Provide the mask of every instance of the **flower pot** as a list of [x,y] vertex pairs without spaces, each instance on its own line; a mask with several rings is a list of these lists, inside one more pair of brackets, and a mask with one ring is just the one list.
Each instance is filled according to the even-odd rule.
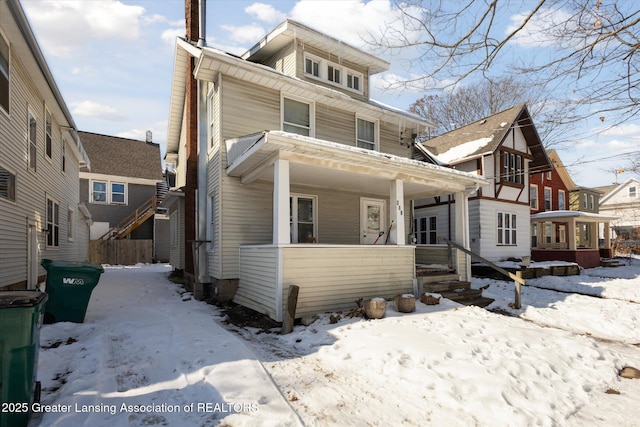
[[415,311],[415,296],[411,294],[405,294],[401,295],[396,295],[394,298],[394,307],[396,311],[404,313],[409,313]]

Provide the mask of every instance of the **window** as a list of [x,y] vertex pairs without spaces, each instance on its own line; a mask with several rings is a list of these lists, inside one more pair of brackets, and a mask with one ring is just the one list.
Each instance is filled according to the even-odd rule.
[[544,231],[545,241],[547,244],[551,244],[552,240],[552,223],[550,222],[546,222],[545,225]]
[[215,251],[215,217],[214,213],[216,204],[215,203],[215,194],[209,194],[207,204],[207,228],[206,232],[208,242],[207,243],[207,250],[211,251]]
[[213,147],[214,143],[215,131],[215,121],[217,117],[217,113],[216,94],[216,90],[215,85],[207,97],[207,112],[208,128],[208,132],[209,148]]
[[416,236],[416,244],[437,244],[437,216],[432,216],[430,217],[416,218],[414,221],[414,225]]
[[305,59],[305,73],[315,77],[320,77],[320,64],[317,60],[307,57]]
[[585,193],[582,194],[583,204],[583,209],[586,209],[587,207],[587,194]]
[[69,241],[72,241],[74,236],[75,218],[75,213],[73,209],[69,208],[68,210],[67,225],[68,230],[67,231],[67,237]]
[[433,216],[429,218],[429,243],[432,244],[436,244],[437,242],[437,235],[436,218],[437,217]]
[[546,178],[547,180],[551,180],[552,178],[552,173],[553,172],[550,171],[546,172]]
[[95,203],[107,203],[107,183],[103,181],[92,181],[92,194],[91,201]]
[[533,223],[531,227],[531,245],[532,249],[537,247],[538,239],[538,225],[537,223]]
[[16,175],[12,173],[8,170],[0,166],[0,197],[13,201],[15,201]]
[[36,132],[37,128],[37,124],[35,116],[29,111],[28,114],[28,133],[29,155],[29,167],[32,171],[36,172],[37,147]]
[[516,214],[509,213],[503,212],[498,212],[497,217],[498,245],[517,245],[517,233]]
[[311,130],[311,112],[310,104],[303,102],[287,98],[284,98],[283,125],[283,129],[284,131],[306,136],[313,136]]
[[371,150],[376,150],[376,126],[375,122],[373,122],[359,118],[357,120],[357,147],[363,148]]
[[552,210],[552,197],[551,188],[545,187],[544,190],[545,210],[545,211],[549,211]]
[[0,33],[0,107],[8,113],[9,111],[9,46],[7,42]]
[[51,199],[47,198],[46,220],[47,228],[47,246],[54,247],[59,247],[59,206],[56,202]]
[[360,82],[361,81],[361,77],[357,75],[351,73],[347,73],[347,87],[351,89],[353,89],[357,91],[361,91]]
[[558,224],[557,226],[556,224],[556,243],[562,243],[562,244],[566,243],[566,225],[562,224]]
[[61,164],[61,168],[62,172],[66,172],[66,144],[63,139],[62,147]]
[[313,196],[292,195],[290,198],[290,230],[292,243],[312,243],[316,242],[316,228],[315,224],[316,208],[316,198]]
[[538,189],[537,185],[531,185],[530,188],[530,208],[536,210],[538,209]]
[[558,209],[561,210],[566,210],[565,195],[565,191],[563,190],[559,190],[558,193]]
[[48,158],[52,159],[52,119],[50,111],[45,107],[45,153]]
[[111,204],[126,204],[126,184],[120,183],[112,182],[110,187],[111,189]]
[[590,195],[590,208],[591,210],[595,210],[595,197],[594,195]]
[[628,194],[629,198],[635,198],[637,197],[636,188],[634,185],[633,187],[629,187]]
[[341,70],[331,65],[329,65],[327,69],[328,71],[328,80],[332,82],[340,84],[341,82]]
[[502,152],[503,162],[502,160],[503,167],[501,181],[505,182],[509,182],[519,184],[524,184],[524,162],[522,156],[514,153]]

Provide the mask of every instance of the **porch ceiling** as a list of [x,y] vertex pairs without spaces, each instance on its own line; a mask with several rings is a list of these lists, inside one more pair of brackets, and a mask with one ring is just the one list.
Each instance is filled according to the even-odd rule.
[[241,178],[242,182],[247,184],[257,180],[273,181],[273,162],[277,159],[289,160],[289,175],[291,184],[311,186],[385,196],[389,195],[391,181],[398,179],[404,181],[404,195],[408,198],[420,198],[453,193],[468,190],[475,190],[488,182],[476,175],[405,158],[278,131],[271,131],[243,138],[227,141],[228,158],[230,163],[227,169],[228,175]]

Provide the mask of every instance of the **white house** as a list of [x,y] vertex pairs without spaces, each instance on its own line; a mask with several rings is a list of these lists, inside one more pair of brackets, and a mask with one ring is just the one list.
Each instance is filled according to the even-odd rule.
[[630,178],[622,184],[599,188],[608,192],[600,200],[599,209],[601,214],[607,214],[618,218],[611,222],[612,237],[617,238],[637,240],[640,239],[640,181],[635,178]]
[[[234,301],[280,321],[290,285],[300,286],[296,317],[323,311],[355,307],[357,297],[390,296],[416,290],[416,260],[422,256],[409,244],[411,199],[457,194],[461,205],[486,181],[474,174],[410,159],[415,135],[423,132],[431,125],[421,118],[381,104],[369,99],[369,76],[388,69],[389,63],[292,20],[286,20],[241,57],[185,40],[177,40],[166,159],[175,164],[177,183],[166,202],[171,216],[172,265],[189,273],[191,267],[197,285],[210,283],[211,294],[219,295],[231,290]],[[468,248],[466,208],[455,217],[460,229],[457,242]],[[456,255],[455,265],[462,279],[468,277],[468,257],[462,253]],[[198,219],[190,227],[190,214]],[[189,143],[196,138],[197,149]],[[192,71],[184,65],[193,62]]]
[[85,206],[79,203],[79,168],[90,164],[76,132],[76,126],[47,65],[18,0],[0,1],[0,247],[0,288],[33,289],[45,273],[39,262],[44,258],[58,260],[81,261],[87,259],[88,229],[91,218]]

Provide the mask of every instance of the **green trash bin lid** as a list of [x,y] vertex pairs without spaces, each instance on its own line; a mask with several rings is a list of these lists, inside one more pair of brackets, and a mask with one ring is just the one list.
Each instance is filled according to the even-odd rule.
[[102,265],[93,263],[86,262],[64,261],[54,261],[47,259],[43,259],[40,264],[48,271],[52,269],[58,269],[89,270],[94,270],[103,273],[104,269]]
[[32,307],[41,303],[44,298],[46,298],[46,293],[38,291],[0,291],[0,309],[4,308],[27,307]]

